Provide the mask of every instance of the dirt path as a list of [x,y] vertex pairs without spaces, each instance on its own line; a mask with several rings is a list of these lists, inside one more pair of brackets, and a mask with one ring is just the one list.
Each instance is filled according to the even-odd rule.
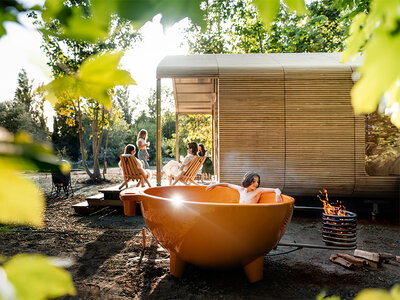
[[[158,246],[155,240],[150,239],[148,245],[143,249],[141,237],[134,237],[140,234],[145,224],[141,216],[125,217],[120,209],[107,208],[87,216],[75,215],[71,205],[96,192],[99,188],[118,183],[121,175],[116,171],[110,177],[110,182],[105,185],[88,185],[84,183],[86,176],[79,173],[73,174],[74,197],[68,199],[60,198],[47,199],[47,207],[45,216],[46,226],[41,232],[32,232],[30,228],[15,228],[11,232],[0,235],[0,254],[13,255],[20,252],[39,253],[52,256],[73,258],[74,264],[69,268],[79,296],[71,297],[63,297],[63,299],[130,299],[134,298],[169,299],[313,299],[324,290],[330,295],[339,295],[343,299],[351,299],[362,289],[370,287],[389,288],[400,281],[400,265],[385,264],[379,269],[362,268],[351,271],[329,262],[329,255],[338,251],[311,249],[303,249],[287,254],[266,256],[264,266],[264,281],[249,285],[242,270],[205,270],[190,265],[182,279],[177,279],[169,275],[169,255],[165,250]],[[380,224],[363,221],[358,224],[358,247],[363,250],[388,252],[400,255],[399,238],[400,225]],[[294,217],[282,241],[321,244],[321,225],[318,219]],[[51,187],[51,178],[43,175],[30,175],[48,194]],[[278,254],[292,249],[287,247],[278,247],[272,254]]]

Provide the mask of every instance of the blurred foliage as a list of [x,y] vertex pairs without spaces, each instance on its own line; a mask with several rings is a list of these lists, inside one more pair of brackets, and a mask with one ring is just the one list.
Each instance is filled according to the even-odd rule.
[[[0,206],[7,209],[0,209],[0,223],[30,224],[36,226],[43,226],[42,215],[44,211],[44,201],[42,193],[36,185],[19,174],[22,170],[43,171],[55,171],[60,168],[65,172],[69,171],[69,166],[65,164],[61,164],[53,154],[52,149],[47,145],[34,143],[30,135],[22,132],[15,135],[0,127],[0,190]],[[16,198],[24,199],[16,202]]]
[[[358,293],[355,298],[352,299],[355,300],[400,300],[400,286],[399,284],[395,284],[390,290],[391,291],[387,291],[383,289],[369,288],[371,289],[365,289]],[[326,294],[327,293],[323,292],[318,295],[317,294],[316,300],[339,300],[342,299],[338,296],[327,296],[326,298]]]
[[327,293],[323,292],[319,294],[318,294],[316,298],[316,300],[340,300],[340,297],[338,296],[326,296],[326,294]]
[[[53,104],[63,97],[67,97],[70,99],[94,99],[108,108],[111,108],[111,98],[109,92],[114,86],[136,84],[127,71],[119,70],[118,66],[124,52],[108,52],[93,56],[83,62],[78,72],[71,75],[60,76],[42,88],[48,93],[47,99]],[[64,93],[67,89],[68,94]]]
[[[371,113],[379,109],[380,112],[390,113],[392,122],[398,127],[400,127],[400,61],[399,57],[400,49],[400,19],[399,12],[400,0],[394,0],[382,1],[376,0],[370,2],[369,10],[360,12],[354,17],[350,30],[350,35],[346,44],[346,49],[342,57],[343,61],[347,61],[356,56],[359,51],[363,52],[362,65],[358,70],[360,79],[357,81],[352,90],[352,101],[353,107],[356,113]],[[343,1],[342,5],[347,8],[349,1]]]
[[[254,5],[258,8],[260,16],[266,27],[269,28],[270,24],[275,18],[279,9],[281,1],[279,0],[272,0],[268,1],[260,0],[253,0]],[[306,11],[305,7],[304,0],[286,0],[285,3],[290,11],[296,11],[296,13],[300,15],[305,13]]]
[[[4,299],[37,300],[57,298],[66,294],[74,295],[77,294],[73,285],[71,275],[63,269],[57,266],[57,259],[54,259],[40,255],[22,254],[18,254],[5,262],[2,268],[7,274],[8,282],[12,284],[10,291],[11,293],[15,293],[14,297],[4,297]],[[2,295],[0,290],[0,300]],[[0,289],[4,291],[5,287]]]
[[[37,171],[53,171],[60,170],[64,172],[69,172],[69,164],[60,163],[54,155],[52,150],[48,145],[35,143],[30,135],[23,132],[14,135],[0,126],[0,208],[0,224],[27,225],[38,227],[43,226],[43,218],[45,201],[41,191],[37,185],[20,174],[20,172],[28,170]],[[5,272],[7,277],[3,276],[0,286],[0,299],[42,299],[58,297],[67,294],[75,294],[75,292],[70,275],[62,269],[53,265],[47,258],[36,256],[19,254],[8,260],[3,257],[0,261],[0,273]]]
[[28,5],[25,3],[21,3],[21,1],[13,0],[4,0],[0,1],[0,37],[7,33],[6,32],[4,25],[5,22],[12,22],[19,23],[18,16],[19,13],[24,13],[28,12],[32,10],[39,10],[43,9],[41,7],[37,5],[33,6]]
[[383,289],[366,289],[360,292],[354,299],[355,300],[378,300],[376,299],[383,300],[400,300],[400,286],[399,284],[395,284],[390,290],[391,291],[387,291]]

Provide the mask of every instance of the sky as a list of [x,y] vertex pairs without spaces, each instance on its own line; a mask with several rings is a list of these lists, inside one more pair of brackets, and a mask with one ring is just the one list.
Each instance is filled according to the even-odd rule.
[[[36,87],[42,83],[47,83],[51,81],[51,73],[49,67],[46,65],[47,59],[44,53],[41,49],[41,37],[39,33],[35,31],[30,19],[23,14],[20,14],[19,19],[23,26],[16,23],[8,22],[5,25],[7,34],[0,38],[0,101],[12,100],[17,86],[17,82],[18,74],[23,67],[26,71],[29,79],[33,81],[33,86]],[[184,19],[169,28],[164,28],[160,23],[161,15],[156,15],[151,22],[147,22],[140,30],[143,36],[143,41],[139,43],[132,49],[127,51],[121,61],[121,68],[130,72],[137,85],[130,88],[130,96],[133,100],[139,97],[146,99],[151,88],[155,88],[156,82],[156,68],[159,62],[167,55],[187,54],[188,50],[188,45],[182,45],[183,39],[182,29],[188,25],[188,20]],[[52,119],[51,104],[46,105],[50,129]],[[172,86],[169,80],[162,80],[162,84],[168,86]]]

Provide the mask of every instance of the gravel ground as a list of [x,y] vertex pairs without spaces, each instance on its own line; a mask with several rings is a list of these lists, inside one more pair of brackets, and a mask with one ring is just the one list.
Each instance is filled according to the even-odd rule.
[[[352,270],[348,270],[329,261],[330,255],[339,251],[306,248],[287,254],[265,256],[264,271],[264,281],[252,284],[248,283],[242,270],[206,270],[192,266],[188,267],[183,278],[177,279],[169,275],[169,255],[150,235],[145,248],[140,235],[145,224],[141,216],[125,217],[121,209],[105,208],[89,215],[76,215],[71,205],[80,202],[87,196],[95,194],[99,188],[115,185],[122,181],[119,169],[111,169],[107,177],[109,182],[97,185],[85,183],[87,176],[82,172],[72,172],[74,196],[66,199],[65,197],[47,198],[47,207],[45,215],[45,228],[38,232],[32,232],[31,228],[21,227],[12,229],[9,233],[0,234],[0,253],[10,256],[22,252],[72,258],[75,262],[68,269],[72,275],[78,295],[62,297],[62,299],[245,299],[313,299],[324,290],[327,295],[337,295],[344,299],[351,299],[362,289],[371,287],[388,289],[396,283],[400,283],[400,264],[393,262],[376,269],[365,267]],[[400,255],[399,236],[400,225],[362,220],[358,224],[358,248],[363,250],[387,252]],[[320,219],[299,217],[295,215],[281,242],[322,244]],[[46,195],[51,191],[51,177],[47,174],[29,174],[28,176],[38,183]],[[294,248],[279,247],[269,254],[280,254]],[[348,250],[341,253],[353,253]]]

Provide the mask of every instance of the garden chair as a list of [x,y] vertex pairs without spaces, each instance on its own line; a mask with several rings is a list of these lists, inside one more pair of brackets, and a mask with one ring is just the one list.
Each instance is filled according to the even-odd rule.
[[205,156],[202,157],[198,156],[193,159],[189,164],[187,170],[183,172],[178,176],[175,179],[172,185],[174,185],[179,181],[186,185],[190,185],[192,183],[196,185],[199,185],[192,179],[194,179],[199,170],[203,164],[206,158]]
[[120,190],[124,185],[128,188],[128,183],[131,179],[133,181],[137,180],[138,182],[137,187],[142,182],[140,181],[144,180],[150,188],[151,186],[147,178],[140,173],[138,168],[136,164],[135,157],[130,155],[121,155],[120,157],[122,172],[123,170],[124,181],[119,188]]

